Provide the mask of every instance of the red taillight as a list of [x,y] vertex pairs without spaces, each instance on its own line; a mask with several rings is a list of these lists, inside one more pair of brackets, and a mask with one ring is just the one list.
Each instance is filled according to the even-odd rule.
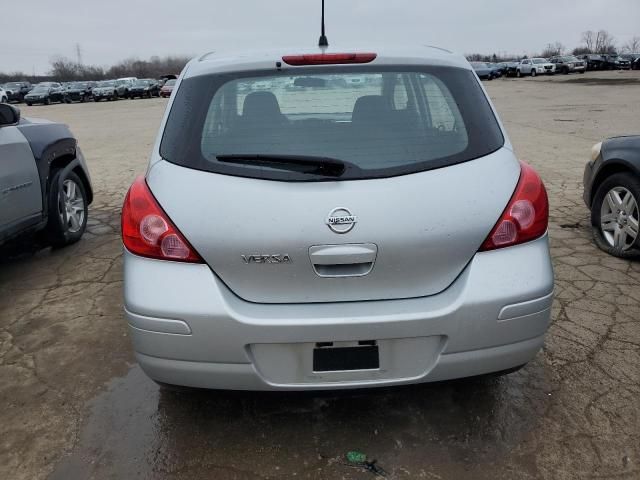
[[520,178],[510,202],[497,223],[481,247],[481,251],[492,250],[519,244],[539,238],[547,232],[549,207],[547,194],[543,182],[533,168],[525,163],[521,162],[521,173]]
[[181,234],[158,204],[148,187],[144,178],[140,176],[134,182],[130,188],[125,199],[122,211],[121,222],[123,243],[130,252],[140,256],[159,259],[195,263],[204,263],[201,258]]
[[321,54],[308,54],[283,56],[282,60],[289,65],[294,66],[317,65],[346,64],[360,64],[369,63],[376,59],[377,55],[376,53],[323,53]]

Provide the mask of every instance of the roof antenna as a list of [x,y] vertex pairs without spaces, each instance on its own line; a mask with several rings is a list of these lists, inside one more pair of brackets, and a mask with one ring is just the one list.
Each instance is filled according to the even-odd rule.
[[322,0],[322,7],[321,28],[321,36],[320,36],[318,45],[322,48],[325,48],[329,46],[328,40],[325,34],[325,0]]

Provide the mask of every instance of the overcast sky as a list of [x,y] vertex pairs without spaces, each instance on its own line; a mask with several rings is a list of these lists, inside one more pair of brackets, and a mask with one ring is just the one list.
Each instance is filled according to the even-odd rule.
[[[183,54],[192,55],[219,48],[252,46],[315,45],[318,36],[320,0],[181,0],[177,1],[157,0],[30,0],[3,5],[8,14],[1,17],[0,71],[22,71],[39,74],[48,72],[51,57],[59,55],[76,58],[76,44],[80,44],[84,63],[106,66],[128,57],[148,58],[153,55]],[[519,55],[540,52],[548,42],[560,41],[571,49],[579,44],[582,30],[607,29],[621,45],[634,36],[640,36],[640,0],[327,0],[327,31],[330,43],[356,42],[360,45],[380,42],[430,44],[444,47],[462,53],[480,53],[507,52]]]

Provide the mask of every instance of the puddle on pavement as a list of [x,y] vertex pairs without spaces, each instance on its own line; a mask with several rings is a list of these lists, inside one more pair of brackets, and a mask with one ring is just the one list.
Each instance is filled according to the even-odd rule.
[[[524,370],[506,377],[359,391],[294,393],[228,392],[191,390],[179,392],[161,390],[136,366],[124,377],[112,381],[107,390],[91,402],[90,409],[74,450],[60,461],[50,479],[93,478],[135,479],[292,477],[307,475],[324,478],[361,478],[360,473],[343,465],[344,452],[356,450],[365,452],[388,472],[418,473],[420,469],[447,474],[479,471],[475,478],[495,478],[507,453],[533,433],[550,400],[544,367],[535,361]],[[532,466],[520,465],[530,471]]]

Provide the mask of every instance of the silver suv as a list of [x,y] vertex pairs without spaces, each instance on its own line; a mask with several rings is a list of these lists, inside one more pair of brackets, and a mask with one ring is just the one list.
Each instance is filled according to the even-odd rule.
[[125,312],[139,365],[158,383],[221,389],[336,389],[427,382],[515,369],[529,362],[541,348],[550,317],[554,281],[547,239],[548,206],[545,188],[533,169],[515,158],[513,148],[473,69],[464,58],[433,47],[412,51],[263,52],[253,55],[207,54],[190,62],[180,77],[160,129],[146,175],[137,179],[127,194],[122,213]]
[[516,70],[516,76],[520,77],[528,75],[534,77],[539,74],[553,75],[556,71],[556,67],[554,64],[543,58],[534,58],[530,59],[522,59]]

